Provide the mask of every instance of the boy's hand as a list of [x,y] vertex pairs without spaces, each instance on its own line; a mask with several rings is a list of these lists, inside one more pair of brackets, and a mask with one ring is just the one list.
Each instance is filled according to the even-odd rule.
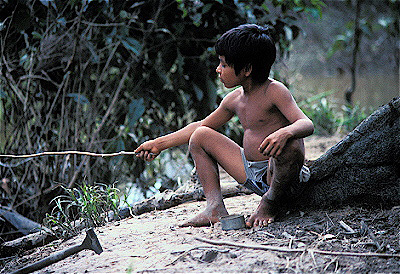
[[161,152],[157,147],[154,140],[149,140],[151,141],[147,141],[140,145],[134,152],[136,153],[136,157],[140,158],[146,161],[151,161],[155,159],[160,153]]
[[287,131],[282,128],[267,136],[261,144],[259,148],[259,152],[266,156],[271,157],[275,157],[279,156],[282,152],[288,140],[291,136],[291,134]]

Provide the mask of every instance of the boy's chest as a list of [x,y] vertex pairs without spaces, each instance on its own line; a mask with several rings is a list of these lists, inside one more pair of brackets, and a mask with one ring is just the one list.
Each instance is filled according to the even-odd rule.
[[276,114],[277,110],[275,106],[271,104],[261,100],[251,100],[253,101],[239,102],[236,106],[235,111],[241,123],[244,128],[248,128],[261,127],[267,125],[272,119],[273,121]]

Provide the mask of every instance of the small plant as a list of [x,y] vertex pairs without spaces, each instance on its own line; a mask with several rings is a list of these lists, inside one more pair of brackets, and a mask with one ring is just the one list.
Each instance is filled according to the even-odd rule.
[[84,182],[80,187],[69,189],[65,188],[67,195],[61,195],[53,199],[51,202],[55,204],[50,214],[47,214],[45,220],[45,225],[57,231],[58,236],[66,238],[75,234],[80,230],[76,227],[87,227],[85,228],[100,226],[105,224],[110,212],[114,214],[114,216],[118,216],[120,200],[118,193],[120,191],[116,188],[102,184],[89,185]]
[[334,134],[339,124],[339,119],[334,108],[325,97],[320,98],[317,102],[312,104],[308,107],[303,108],[304,113],[313,121],[315,129],[315,135],[330,135]]
[[353,106],[343,105],[341,108],[330,102],[326,97],[334,92],[325,92],[312,97],[306,100],[299,102],[299,106],[309,118],[313,121],[316,135],[321,135],[325,136],[334,134],[339,132],[346,133],[351,131],[362,121],[368,116],[370,112],[366,111],[366,109],[357,104]]
[[344,111],[343,122],[342,122],[344,129],[348,132],[352,130],[365,119],[367,118],[372,111],[371,110],[367,111],[364,107],[363,109],[359,104],[357,104],[353,106],[343,105],[342,107],[343,113]]

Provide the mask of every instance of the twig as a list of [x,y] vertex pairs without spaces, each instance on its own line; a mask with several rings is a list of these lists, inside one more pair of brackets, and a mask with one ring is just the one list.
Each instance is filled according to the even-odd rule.
[[290,249],[282,247],[270,246],[259,245],[243,244],[225,241],[217,241],[196,237],[195,238],[196,240],[215,245],[224,245],[236,247],[253,249],[258,250],[280,251],[281,252],[303,252],[305,251],[312,252],[324,255],[347,256],[370,257],[387,257],[385,258],[393,257],[400,258],[400,254],[378,253],[367,253],[345,252],[327,251],[315,249],[308,249],[303,248],[295,249]]
[[383,246],[383,244],[381,245],[378,240],[369,228],[366,223],[362,220],[361,223],[361,234],[363,235],[368,234],[369,238],[372,240],[378,251],[382,250]]
[[89,25],[87,26],[100,27],[108,27],[123,26],[127,24],[123,23],[95,23],[91,22],[82,20],[81,22],[84,24]]
[[325,220],[323,220],[309,224],[306,225],[301,228],[305,229],[306,229],[306,228],[314,226],[321,223],[325,222]]
[[335,225],[329,215],[325,212],[326,215],[329,220],[333,226]]
[[337,257],[336,257],[333,259],[325,266],[323,271],[326,272],[324,271],[328,271],[327,270],[331,264],[337,262]]
[[400,254],[379,253],[374,253],[370,252],[366,253],[348,252],[343,252],[329,251],[319,250],[313,249],[312,251],[323,255],[327,255],[344,256],[366,257],[384,257],[389,258],[391,257],[400,258]]
[[198,247],[194,247],[189,249],[185,251],[179,256],[174,260],[166,265],[164,266],[166,267],[174,264],[179,260],[189,254],[191,251],[199,249],[208,249],[211,247],[207,246],[196,246]]
[[50,192],[58,187],[59,187],[63,184],[59,183],[46,189],[35,194],[20,202],[14,206],[12,207],[16,208],[23,204],[24,204],[33,199],[44,194],[46,194]]
[[2,162],[0,162],[0,166],[8,168],[13,168],[18,167],[18,166],[23,164],[32,160],[33,159],[29,158],[27,159],[14,164],[6,164]]
[[123,151],[112,153],[98,153],[79,151],[61,151],[59,152],[44,152],[32,154],[20,155],[12,155],[10,154],[0,155],[0,158],[29,158],[45,156],[49,156],[66,155],[72,154],[89,156],[98,157],[111,157],[125,155],[136,155],[136,153],[134,152],[129,152]]
[[276,246],[261,245],[257,245],[243,244],[225,241],[216,241],[202,238],[198,237],[195,237],[196,240],[207,243],[215,245],[225,245],[230,246],[243,248],[247,248],[259,250],[268,250],[272,251],[289,252],[303,252],[307,250],[305,248],[295,249],[288,248]]
[[339,223],[348,233],[352,234],[356,234],[356,231],[348,225],[343,221],[339,221]]

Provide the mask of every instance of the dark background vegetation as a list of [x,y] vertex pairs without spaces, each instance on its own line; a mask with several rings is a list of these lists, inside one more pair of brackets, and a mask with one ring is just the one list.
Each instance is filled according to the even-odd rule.
[[[215,41],[224,31],[243,23],[256,23],[270,27],[279,52],[279,61],[289,58],[293,43],[303,32],[305,27],[322,21],[325,10],[333,4],[353,15],[330,43],[313,38],[326,49],[327,57],[340,58],[344,63],[337,65],[337,69],[353,76],[348,92],[348,106],[352,106],[351,96],[354,92],[359,55],[370,50],[369,46],[380,46],[369,42],[378,33],[379,39],[399,41],[399,0],[373,1],[320,1],[314,0],[284,1],[280,0],[260,1],[201,0],[195,1],[172,0],[128,1],[42,0],[2,0],[0,4],[0,154],[28,154],[46,151],[80,150],[103,153],[134,150],[137,145],[150,138],[168,133],[208,114],[222,98],[224,92],[218,92],[215,69],[218,60],[213,48]],[[102,183],[110,185],[119,180],[130,180],[146,191],[154,182],[145,179],[143,175],[146,165],[133,157],[97,158],[71,155],[67,156],[33,158],[21,162],[1,158],[0,173],[2,180],[2,205],[7,206],[40,223],[51,207],[50,200],[64,192],[60,186],[72,188],[85,182],[89,184]],[[302,105],[312,118],[321,120],[321,133],[334,133],[330,128],[335,119],[319,115],[323,103],[307,109],[307,102]],[[236,140],[241,139],[235,123],[231,123],[224,131]],[[391,65],[399,67],[398,46],[394,41]],[[273,76],[289,84],[288,79],[275,68]],[[327,116],[333,114],[326,107]]]

